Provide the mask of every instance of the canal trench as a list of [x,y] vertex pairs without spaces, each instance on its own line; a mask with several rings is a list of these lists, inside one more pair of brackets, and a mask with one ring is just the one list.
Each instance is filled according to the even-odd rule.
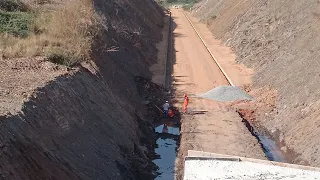
[[[159,120],[159,122],[154,123],[155,128],[154,129],[157,136],[155,152],[158,158],[154,159],[153,161],[157,166],[158,168],[156,180],[173,180],[175,176],[175,162],[180,142],[180,122],[179,118],[169,118],[167,119]],[[287,162],[286,158],[280,148],[278,147],[276,142],[266,135],[256,130],[252,124],[248,121],[242,117],[244,125],[246,126],[248,130],[258,141],[262,148],[264,153],[268,160],[272,161],[281,162]]]
[[[152,161],[158,166],[156,180],[175,180],[175,163],[177,156],[178,150],[180,143],[180,114],[177,108],[174,109],[175,115],[173,118],[164,119],[160,113],[158,120],[154,120],[154,130],[156,134],[156,145],[154,150],[157,158]],[[248,130],[258,141],[266,157],[271,161],[283,162],[287,162],[283,153],[277,145],[277,143],[267,136],[255,129],[253,125],[242,116],[239,114],[242,118],[244,123]],[[170,14],[168,40],[167,57],[165,65],[165,88],[171,87],[171,83],[172,66],[175,58],[174,41],[173,30],[176,26],[171,17],[171,12]],[[174,96],[174,92],[172,95],[169,90],[165,90],[166,98],[161,98],[163,103],[165,99],[166,100],[170,99],[169,96]],[[158,106],[161,108],[162,104],[158,102]]]
[[158,156],[159,158],[154,160],[153,162],[158,166],[158,175],[155,180],[167,180],[174,179],[175,169],[175,160],[177,156],[178,146],[179,148],[180,134],[180,121],[175,118],[170,118],[167,120],[165,120],[156,125],[155,130],[157,136],[155,152]]
[[239,114],[242,119],[242,121],[247,128],[250,133],[257,139],[264,153],[268,160],[273,161],[280,162],[284,162],[284,163],[288,162],[284,154],[275,141],[271,138],[263,133],[258,131],[247,119],[246,120],[240,112]]

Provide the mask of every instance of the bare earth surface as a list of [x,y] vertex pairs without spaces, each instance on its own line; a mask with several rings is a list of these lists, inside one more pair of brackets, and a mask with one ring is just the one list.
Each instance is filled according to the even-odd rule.
[[255,72],[253,79],[253,89],[268,87],[276,92],[275,103],[272,111],[261,113],[255,113],[257,116],[256,121],[263,127],[268,130],[271,135],[287,148],[295,152],[291,163],[316,166],[320,166],[320,139],[318,138],[320,131],[320,118],[319,114],[320,104],[320,88],[319,84],[320,78],[319,72],[320,44],[318,43],[320,39],[319,33],[320,29],[320,4],[318,0],[300,1],[283,0],[279,1],[231,0],[226,1],[220,0],[201,0],[192,11],[193,15],[205,22],[212,31],[215,37],[219,38],[225,44],[233,49],[237,56],[237,62],[241,62],[250,67],[254,68]]
[[[235,111],[224,104],[198,98],[196,96],[220,85],[229,85],[226,79],[223,75],[192,27],[189,23],[182,10],[174,10],[172,12],[174,24],[174,42],[175,58],[173,62],[173,81],[172,83],[175,94],[175,102],[174,106],[181,108],[183,99],[182,96],[185,92],[190,95],[189,112],[182,116],[181,138],[181,142],[176,165],[176,179],[182,179],[183,169],[183,160],[188,150],[198,150],[233,155],[256,158],[265,159],[265,156],[257,141],[250,133],[242,122],[240,117]],[[206,30],[204,26],[199,27],[198,31],[202,32]],[[239,77],[236,81],[241,80]]]
[[205,43],[207,47],[213,56],[217,61],[223,69],[232,82],[233,85],[240,86],[247,86],[251,84],[252,82],[253,69],[251,69],[242,64],[237,63],[236,60],[236,56],[232,51],[230,47],[221,45],[221,41],[215,38],[212,33],[207,27],[206,24],[200,22],[194,17],[189,14],[186,14],[189,20],[193,25],[197,32]]
[[[154,132],[144,103],[145,98],[137,91],[148,86],[140,86],[142,77],[149,78],[151,74],[147,68],[156,61],[156,44],[161,38],[161,32],[163,25],[163,12],[154,1],[144,0],[127,1],[119,0],[108,3],[104,0],[94,0],[96,10],[106,22],[94,40],[91,59],[74,68],[68,68],[56,65],[47,61],[43,57],[11,59],[2,59],[0,54],[0,179],[64,179],[110,179],[114,180],[131,179],[152,179],[155,167],[151,160],[153,156]],[[119,27],[114,24],[119,25],[129,33],[133,33],[136,28],[143,30],[143,39],[136,36],[129,37],[118,31]],[[109,52],[105,49],[112,46],[119,47],[119,52]],[[148,100],[153,101],[157,97],[151,96]],[[136,15],[133,19],[131,15]]]
[[45,86],[47,82],[54,80],[58,76],[67,73],[67,68],[59,66],[47,61],[42,57],[37,57],[35,58],[25,58],[5,60],[6,59],[0,59],[0,73],[1,71],[0,80],[0,116],[11,114],[12,115],[19,113],[21,109],[24,101],[28,99],[36,89]]

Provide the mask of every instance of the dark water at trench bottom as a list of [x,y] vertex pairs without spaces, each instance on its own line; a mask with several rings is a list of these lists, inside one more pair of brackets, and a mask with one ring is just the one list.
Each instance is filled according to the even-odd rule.
[[277,143],[267,136],[262,133],[261,133],[255,129],[253,125],[249,124],[251,123],[244,119],[243,120],[243,121],[246,126],[253,136],[256,137],[256,138],[261,146],[267,158],[271,161],[284,162],[284,163],[287,162],[287,161],[283,153],[279,147],[278,147]]
[[286,160],[282,152],[275,142],[276,141],[274,141],[268,137],[262,134],[255,132],[259,142],[261,145],[265,154],[268,159],[268,160],[273,161],[282,162],[286,162]]
[[[174,180],[175,168],[175,160],[177,156],[177,150],[178,146],[177,144],[179,140],[180,132],[179,126],[174,121],[168,120],[155,127],[155,131],[158,135],[158,139],[157,139],[156,143],[158,147],[155,149],[155,153],[159,155],[159,159],[152,160],[159,168],[157,172],[159,175],[154,179],[159,180]],[[283,153],[277,145],[276,142],[267,136],[255,130],[254,128],[248,121],[244,120],[246,126],[253,136],[257,138],[268,160],[273,161],[282,162],[286,162],[285,155],[284,157]]]
[[155,127],[155,131],[158,135],[158,139],[157,139],[156,143],[158,147],[155,149],[155,153],[159,155],[159,159],[156,159],[152,161],[158,166],[159,170],[156,172],[160,174],[154,179],[159,180],[174,180],[175,168],[175,160],[177,156],[177,150],[178,146],[177,143],[179,140],[180,132],[178,124],[173,121],[168,120],[162,124]]

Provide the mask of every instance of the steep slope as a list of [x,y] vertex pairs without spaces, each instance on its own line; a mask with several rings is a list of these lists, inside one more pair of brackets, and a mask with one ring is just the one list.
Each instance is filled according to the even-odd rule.
[[[96,37],[92,53],[92,59],[72,68],[68,68],[50,63],[44,58],[1,59],[1,90],[0,140],[0,179],[150,179],[155,166],[151,161],[153,138],[153,129],[146,116],[146,109],[137,91],[135,76],[142,76],[150,78],[149,66],[156,61],[156,44],[161,38],[161,33],[163,13],[161,8],[153,1],[141,0],[128,1],[94,0],[96,10],[104,20],[102,32]],[[110,51],[114,47],[116,51]]]
[[319,62],[320,54],[318,50],[320,49],[318,33],[320,29],[319,22],[319,16],[320,4],[318,0],[300,1],[281,0],[277,1],[261,0],[257,1],[251,0],[231,0],[227,1],[219,0],[203,0],[193,10],[194,15],[207,23],[217,38],[222,39],[224,43],[232,47],[237,55],[237,61],[255,69],[254,84],[254,88],[270,86],[278,92],[276,107],[272,112],[262,115],[258,119],[272,134],[296,153],[295,155],[291,155],[295,163],[309,164],[319,166],[320,162],[319,152],[320,142],[318,137],[320,122],[319,110],[320,106],[320,87],[318,83],[320,79],[319,68]]

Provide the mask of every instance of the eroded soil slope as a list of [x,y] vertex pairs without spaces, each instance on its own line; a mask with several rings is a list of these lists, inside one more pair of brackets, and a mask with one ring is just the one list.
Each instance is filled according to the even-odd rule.
[[320,29],[320,20],[319,16],[320,4],[318,0],[302,1],[281,0],[277,1],[261,0],[262,1],[246,0],[232,0],[228,1],[218,0],[206,0],[199,3],[193,10],[194,15],[207,23],[217,38],[222,39],[224,43],[232,47],[238,56],[237,61],[244,64],[255,69],[253,88],[266,87],[276,90],[278,95],[275,109],[260,116],[258,119],[262,125],[266,127],[269,131],[274,136],[287,145],[288,148],[294,150],[297,154],[293,156],[293,162],[320,166],[320,161],[319,152],[320,142],[318,137],[320,122],[319,110],[320,106],[320,87],[318,83],[320,79],[319,69],[320,47],[318,33]]
[[[46,57],[13,59],[1,59],[0,70],[1,91],[0,96],[1,101],[0,128],[0,179],[148,179],[152,177],[150,173],[154,168],[154,164],[150,161],[153,128],[147,120],[145,107],[137,91],[135,76],[152,77],[147,67],[156,61],[156,44],[161,38],[163,12],[153,1],[141,0],[122,1],[94,0],[97,11],[104,19],[104,29],[96,38],[91,61],[85,62],[78,66],[71,68],[56,65],[46,61]],[[116,51],[108,51],[111,47],[115,47]]]

